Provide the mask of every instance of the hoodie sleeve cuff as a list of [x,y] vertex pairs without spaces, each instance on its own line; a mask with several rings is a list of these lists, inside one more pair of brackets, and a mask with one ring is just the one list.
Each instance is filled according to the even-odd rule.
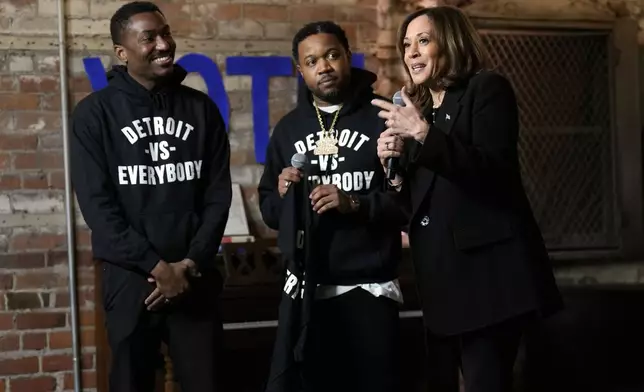
[[151,272],[161,260],[159,256],[152,250],[148,250],[144,256],[141,267],[144,271],[150,274]]

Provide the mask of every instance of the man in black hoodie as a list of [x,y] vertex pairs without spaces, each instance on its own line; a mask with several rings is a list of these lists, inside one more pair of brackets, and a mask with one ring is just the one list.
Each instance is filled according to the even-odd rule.
[[116,56],[127,65],[114,67],[108,74],[109,85],[79,102],[73,113],[70,145],[72,178],[81,211],[92,233],[93,254],[102,268],[102,291],[111,356],[110,392],[150,392],[154,390],[155,372],[161,364],[159,353],[161,341],[167,342],[175,373],[183,392],[212,392],[217,390],[218,375],[216,369],[222,326],[217,311],[217,299],[223,280],[214,264],[228,217],[232,194],[229,164],[229,144],[223,120],[217,107],[206,94],[182,85],[187,72],[174,64],[175,44],[164,16],[153,3],[136,2],[123,5],[111,19],[111,33]]
[[[395,200],[395,192],[388,192],[386,180],[376,153],[377,136],[387,127],[369,102],[375,95],[371,87],[377,78],[372,72],[350,67],[351,55],[347,38],[343,30],[333,22],[315,22],[303,27],[293,38],[293,56],[305,83],[300,89],[297,107],[280,120],[273,131],[267,152],[267,162],[258,188],[262,216],[268,226],[279,231],[280,249],[290,257],[294,242],[304,241],[304,274],[289,270],[298,263],[289,263],[280,314],[280,324],[267,391],[287,391],[299,388],[293,381],[297,375],[284,380],[298,360],[299,337],[292,338],[289,334],[303,334],[303,329],[291,320],[295,317],[306,317],[308,311],[283,305],[300,297],[297,281],[305,277],[304,287],[314,289],[301,366],[306,391],[372,391],[394,392],[399,390],[399,307],[402,297],[397,278],[397,269],[401,256],[401,228],[406,222],[406,214]],[[301,171],[290,165],[293,154],[304,154],[308,163]],[[294,213],[299,215],[298,231],[284,225]],[[306,202],[296,206],[301,197],[292,195],[304,190]],[[296,360],[287,360],[292,354]]]

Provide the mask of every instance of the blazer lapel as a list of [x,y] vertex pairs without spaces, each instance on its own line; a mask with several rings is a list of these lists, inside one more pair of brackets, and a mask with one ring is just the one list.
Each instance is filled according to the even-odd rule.
[[446,93],[442,104],[437,113],[435,127],[447,134],[450,134],[460,112],[461,108],[460,100],[465,90],[463,87],[458,89],[450,90]]
[[[435,124],[430,126],[430,132],[435,131],[443,132],[449,135],[454,125],[461,110],[461,106],[460,101],[466,89],[466,85],[447,90],[441,106],[437,112]],[[423,167],[416,167],[417,172],[414,180],[418,185],[412,196],[412,219],[414,218],[423,200],[428,196],[428,192],[435,179],[435,173],[430,169]],[[431,114],[424,116],[429,120]]]

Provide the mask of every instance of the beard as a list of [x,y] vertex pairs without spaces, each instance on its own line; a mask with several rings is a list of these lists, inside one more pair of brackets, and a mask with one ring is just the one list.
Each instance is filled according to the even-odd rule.
[[339,104],[342,102],[343,98],[342,90],[340,88],[336,88],[332,90],[323,91],[319,88],[312,91],[314,95],[322,100],[331,104]]
[[346,97],[347,93],[347,87],[349,83],[349,78],[345,77],[342,83],[337,85],[331,89],[327,89],[323,90],[317,86],[311,90],[314,95],[324,101],[334,105],[341,104]]

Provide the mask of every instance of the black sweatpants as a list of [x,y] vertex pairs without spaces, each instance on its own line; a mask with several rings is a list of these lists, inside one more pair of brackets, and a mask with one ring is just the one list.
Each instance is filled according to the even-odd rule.
[[504,322],[464,334],[446,337],[435,336],[431,331],[426,330],[426,339],[428,359],[428,391],[435,392],[459,392],[459,368],[462,370],[465,392],[513,392],[513,371],[522,335],[525,329],[533,319],[531,314],[510,319]]
[[111,366],[109,378],[109,392],[154,392],[156,372],[164,366],[163,358],[160,352],[161,342],[167,343],[173,371],[182,392],[219,392],[220,377],[217,362],[220,358],[222,334],[222,325],[217,306],[222,280],[218,272],[213,270],[192,283],[192,290],[182,298],[157,311],[147,311],[144,301],[154,288],[145,277],[103,262],[103,298],[106,315],[106,326],[111,355]]
[[399,307],[397,302],[385,297],[376,297],[361,288],[357,288],[334,298],[316,300],[313,307],[310,329],[305,353],[304,368],[305,392],[340,392],[344,391],[395,392],[400,391],[400,338]]

